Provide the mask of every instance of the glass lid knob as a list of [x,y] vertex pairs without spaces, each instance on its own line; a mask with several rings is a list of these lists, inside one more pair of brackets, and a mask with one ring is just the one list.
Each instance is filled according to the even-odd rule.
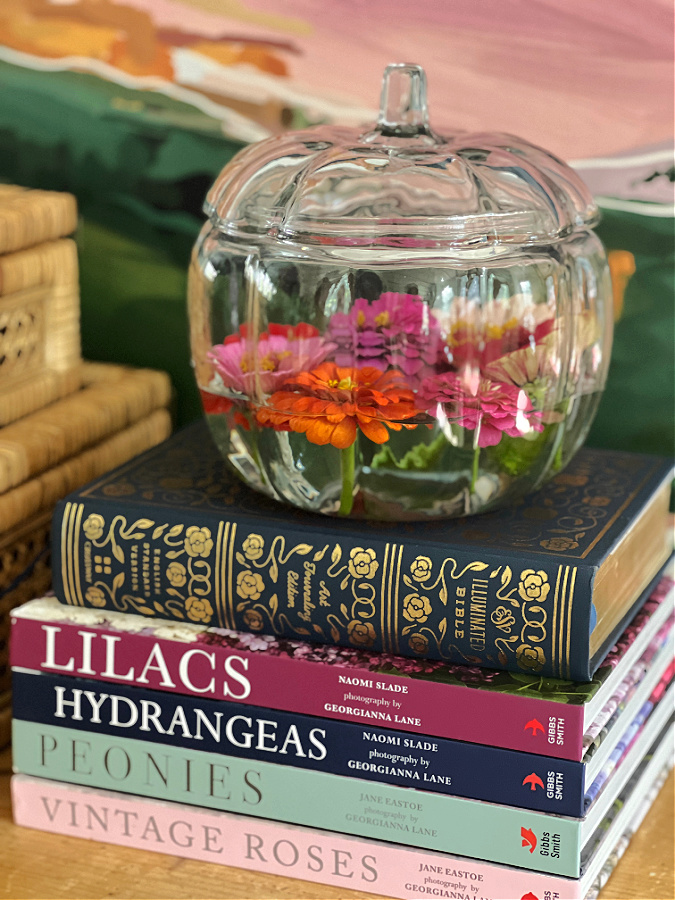
[[384,71],[379,114],[376,129],[381,135],[386,136],[406,138],[422,135],[433,136],[429,123],[427,100],[426,74],[421,66],[407,63],[389,64]]

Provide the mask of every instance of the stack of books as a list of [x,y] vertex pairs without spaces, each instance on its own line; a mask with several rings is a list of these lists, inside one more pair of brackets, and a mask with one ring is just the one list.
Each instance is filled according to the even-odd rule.
[[165,439],[170,432],[170,382],[164,373],[82,361],[80,349],[80,304],[77,247],[70,235],[78,225],[75,199],[69,194],[0,185],[0,748],[9,742],[11,710],[9,651],[10,612],[18,604],[45,591],[50,586],[49,542],[50,522],[55,503],[65,494]]
[[33,600],[13,612],[11,657],[14,689],[13,814],[18,825],[392,896],[543,900],[596,897],[673,763],[673,589],[669,511],[671,462],[635,454],[583,449],[558,477],[514,509],[441,523],[374,524],[313,517],[268,501],[233,481],[201,422],[60,502],[54,519],[55,595]]

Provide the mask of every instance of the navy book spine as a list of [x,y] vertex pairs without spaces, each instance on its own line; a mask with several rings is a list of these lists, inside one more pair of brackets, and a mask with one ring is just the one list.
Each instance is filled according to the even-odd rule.
[[78,678],[13,671],[13,715],[15,719],[128,738],[324,772],[566,816],[583,817],[584,764],[572,761],[553,759],[527,753],[332,720],[216,700],[201,699]]
[[245,631],[404,656],[586,681],[590,680],[589,643],[595,566],[566,564],[546,557],[532,561],[516,550],[507,556],[489,547],[465,551],[361,529],[335,535],[323,527],[310,532],[293,521],[261,520],[237,513],[236,519],[205,508],[198,511],[164,508],[151,518],[139,502],[85,498],[58,504],[53,519],[53,588],[61,602]]
[[[672,467],[669,461],[637,455],[581,450],[562,474],[518,505],[481,516],[441,522],[373,523],[314,515],[293,509],[244,488],[233,479],[203,424],[197,423],[142,456],[57,503],[52,531],[54,589],[60,602],[255,633],[409,657],[582,681],[592,678],[591,637],[599,617],[593,602],[596,574],[627,533],[638,514],[663,493]],[[654,517],[662,515],[665,535],[667,518],[664,500],[659,500]]]

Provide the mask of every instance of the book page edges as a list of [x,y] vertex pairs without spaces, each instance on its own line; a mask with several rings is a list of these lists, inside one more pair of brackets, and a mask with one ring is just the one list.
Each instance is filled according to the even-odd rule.
[[596,625],[590,637],[590,656],[592,657],[603,644],[634,601],[647,587],[667,561],[673,550],[673,534],[668,514],[671,492],[672,474],[669,474],[613,550],[608,555],[598,569],[593,586],[593,600],[597,615]]

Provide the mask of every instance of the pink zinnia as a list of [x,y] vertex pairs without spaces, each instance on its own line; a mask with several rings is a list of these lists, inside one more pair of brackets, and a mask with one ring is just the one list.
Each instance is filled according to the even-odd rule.
[[250,397],[273,393],[284,381],[304,370],[313,368],[323,361],[334,346],[323,341],[317,329],[305,323],[301,323],[296,326],[269,325],[269,330],[259,335],[257,341],[252,340],[245,325],[241,326],[238,333],[227,337],[223,344],[215,345],[207,355],[213,362],[225,388],[233,390]]
[[374,366],[383,370],[390,366],[400,369],[409,379],[418,380],[430,371],[436,360],[440,338],[440,329],[436,318],[420,296],[393,292],[384,292],[372,303],[362,298],[357,299],[349,313],[336,313],[330,319],[327,334],[337,345],[334,361],[340,366]]
[[499,443],[504,433],[512,437],[518,437],[532,430],[542,431],[543,427],[538,413],[534,411],[527,393],[516,386],[487,380],[474,371],[466,369],[461,376],[452,372],[430,377],[423,382],[417,396],[418,405],[425,406],[432,415],[440,404],[447,418],[470,430],[477,431],[477,442],[480,447],[492,446]]

